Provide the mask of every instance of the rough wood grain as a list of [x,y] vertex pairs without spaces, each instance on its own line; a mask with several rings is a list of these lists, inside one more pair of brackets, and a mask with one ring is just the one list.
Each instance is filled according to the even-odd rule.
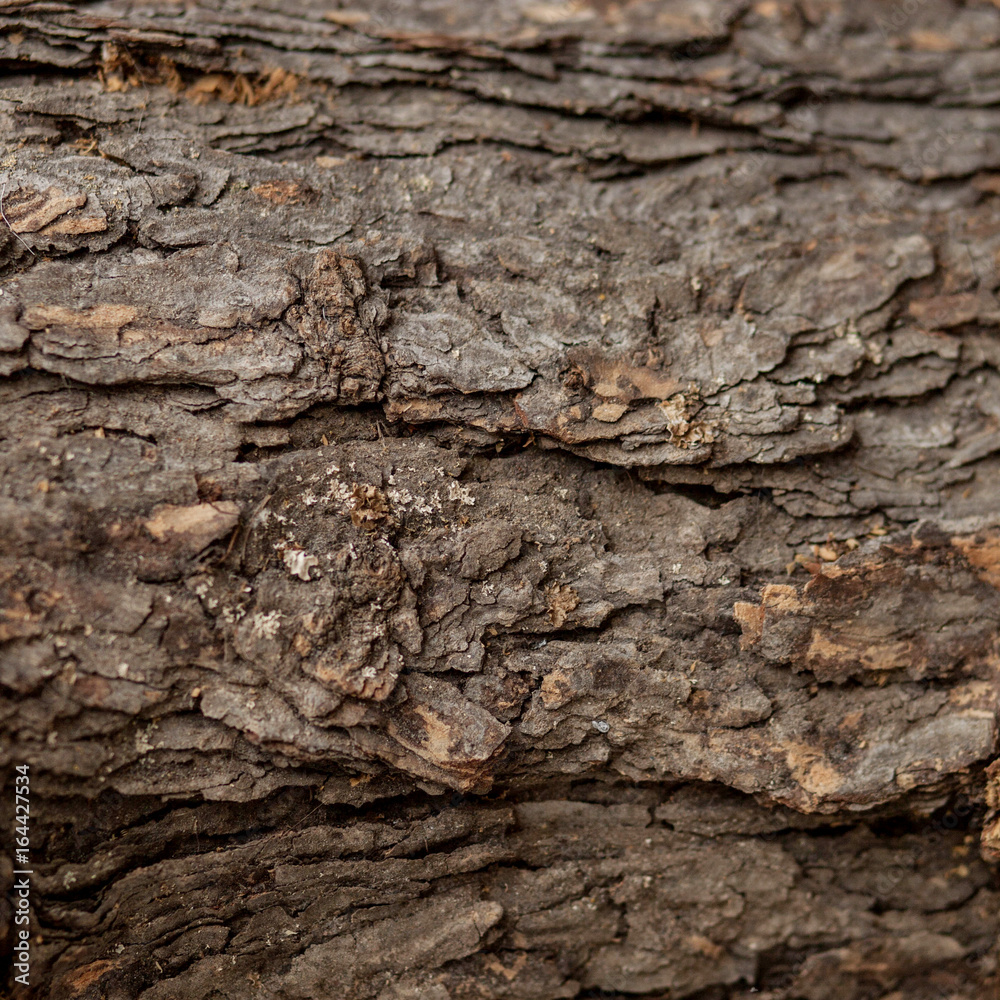
[[992,3],[702,3],[697,0],[328,4],[234,0],[53,2],[0,1],[0,209],[0,704],[4,761],[31,764],[34,802],[33,980],[45,1000],[553,998],[624,996],[721,1000],[986,1000],[997,987],[1000,646],[1000,9]]

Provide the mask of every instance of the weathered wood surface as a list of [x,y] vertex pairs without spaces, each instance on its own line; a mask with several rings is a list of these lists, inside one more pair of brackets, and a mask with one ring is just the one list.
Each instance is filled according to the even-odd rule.
[[988,3],[410,2],[39,2],[0,1],[0,184],[0,676],[4,758],[32,765],[35,853],[33,976],[40,998],[512,998],[619,996],[833,1000],[984,1000],[996,991],[1000,818],[995,759],[1000,693],[1000,9]]

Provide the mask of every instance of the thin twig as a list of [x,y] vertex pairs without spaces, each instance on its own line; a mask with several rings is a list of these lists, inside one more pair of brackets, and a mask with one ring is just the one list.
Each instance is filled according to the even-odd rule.
[[242,541],[242,545],[239,563],[241,568],[245,560],[247,543],[249,537],[250,529],[257,517],[273,497],[273,493],[268,493],[261,502],[256,505],[247,518],[245,524],[241,525],[244,533]]
[[125,54],[133,66],[142,89],[144,102],[140,109],[140,114],[135,133],[136,137],[140,135],[146,109],[150,100],[150,92],[146,84],[145,77],[142,70],[128,48],[124,43],[120,43],[121,49]]
[[28,251],[32,256],[36,256],[35,252],[21,237],[15,230],[7,218],[3,208],[3,201],[5,194],[7,181],[5,179],[0,192],[0,217],[14,236]]

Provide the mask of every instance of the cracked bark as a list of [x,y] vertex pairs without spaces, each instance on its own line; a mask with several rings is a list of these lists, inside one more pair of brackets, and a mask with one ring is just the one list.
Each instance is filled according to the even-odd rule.
[[40,998],[549,998],[632,995],[709,1000],[984,1000],[996,990],[1000,794],[997,774],[1000,454],[1000,10],[989,4],[623,2],[321,5],[301,2],[6,2],[0,2],[3,217],[0,237],[0,674],[4,760],[32,765],[34,887],[32,979]]

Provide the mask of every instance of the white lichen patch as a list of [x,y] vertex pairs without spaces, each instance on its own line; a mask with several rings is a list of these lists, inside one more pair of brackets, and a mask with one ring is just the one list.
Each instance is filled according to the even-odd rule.
[[278,632],[281,626],[281,613],[275,609],[266,613],[259,612],[253,615],[250,621],[251,628],[253,632],[262,637],[268,639],[272,639]]
[[405,489],[398,489],[394,488],[387,491],[387,497],[394,505],[405,509],[415,499],[412,493]]
[[476,501],[472,495],[470,489],[455,480],[449,482],[447,492],[449,500],[456,501],[469,506],[475,505]]
[[228,607],[223,609],[220,614],[220,619],[227,624],[234,625],[240,621],[246,613],[246,609],[240,606]]
[[300,549],[294,548],[284,548],[281,552],[283,563],[290,574],[308,582],[312,579],[311,570],[319,565],[319,558]]
[[150,726],[148,730],[144,729],[140,729],[136,730],[134,738],[134,744],[136,752],[140,755],[144,755],[154,749],[154,745],[147,734],[156,727]]
[[353,500],[352,487],[345,483],[340,481],[335,481],[331,483],[327,496],[328,500],[339,503],[349,510],[353,504]]
[[386,495],[389,501],[398,509],[404,511],[410,510],[427,515],[441,509],[440,498],[436,495],[429,499],[422,496],[415,495],[405,488],[395,488],[389,490]]

